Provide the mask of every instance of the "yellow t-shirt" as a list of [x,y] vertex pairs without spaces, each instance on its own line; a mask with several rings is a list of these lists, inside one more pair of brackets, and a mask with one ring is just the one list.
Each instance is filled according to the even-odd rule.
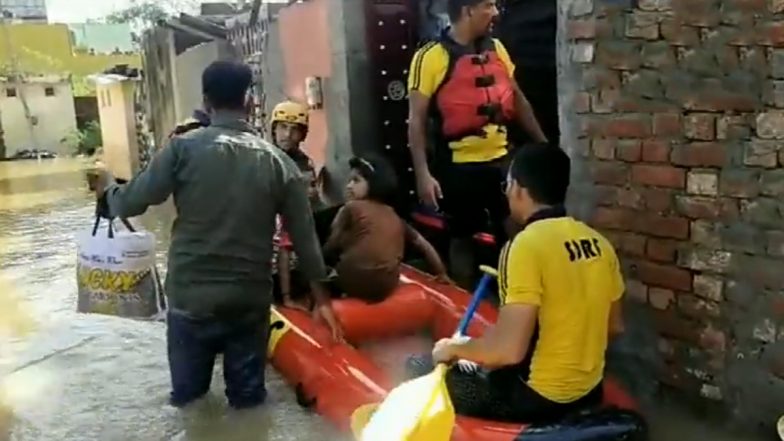
[[599,233],[586,225],[569,217],[542,219],[531,224],[503,248],[499,264],[500,275],[499,286],[502,305],[517,304],[535,305],[539,307],[538,322],[539,335],[534,351],[528,385],[545,398],[558,403],[569,403],[581,398],[595,388],[603,378],[611,304],[621,298],[625,289],[616,254],[608,240]]
[[[408,91],[416,91],[427,97],[431,98],[445,78],[449,63],[449,55],[444,46],[437,42],[430,42],[418,50],[413,57],[409,72],[408,83]],[[458,163],[475,162],[488,162],[503,156],[507,153],[507,133],[505,127],[494,124],[489,124],[483,127],[486,137],[470,136],[458,141],[450,142],[449,146],[453,152],[453,161]],[[507,67],[510,77],[514,75],[515,67],[506,49],[499,40],[493,39],[497,54]]]

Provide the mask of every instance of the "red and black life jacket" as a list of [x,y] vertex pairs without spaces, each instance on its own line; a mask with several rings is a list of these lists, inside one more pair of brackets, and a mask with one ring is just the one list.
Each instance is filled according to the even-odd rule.
[[515,117],[515,93],[511,76],[505,64],[497,53],[494,39],[486,37],[478,41],[474,47],[459,45],[445,31],[439,43],[445,48],[449,56],[449,63],[445,77],[436,92],[434,102],[441,138],[449,142],[462,139],[468,136],[482,136],[485,125],[490,124],[505,125]]

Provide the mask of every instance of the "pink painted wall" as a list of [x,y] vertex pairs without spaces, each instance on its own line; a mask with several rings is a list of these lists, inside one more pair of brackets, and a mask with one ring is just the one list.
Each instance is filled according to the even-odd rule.
[[[328,0],[312,0],[307,2],[294,4],[282,9],[279,16],[279,25],[282,57],[286,74],[285,83],[285,92],[288,97],[302,102],[306,102],[305,79],[310,76],[316,76],[328,79],[331,73],[331,57],[330,36],[328,22]],[[323,109],[311,110],[309,133],[303,148],[320,169],[325,163],[328,135],[327,119]]]

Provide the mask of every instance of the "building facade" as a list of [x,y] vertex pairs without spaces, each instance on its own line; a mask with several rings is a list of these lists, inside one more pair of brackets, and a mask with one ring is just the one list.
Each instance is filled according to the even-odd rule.
[[572,210],[605,232],[618,247],[627,280],[628,307],[641,313],[631,324],[640,336],[650,333],[651,339],[632,339],[625,348],[629,356],[643,358],[661,389],[719,410],[731,420],[749,427],[771,427],[784,408],[784,184],[784,3],[779,1],[645,0],[564,0],[559,2],[559,80],[561,111],[562,147],[571,154],[574,170]]
[[46,0],[2,0],[0,3],[0,11],[5,19],[15,23],[47,23],[48,17],[46,4]]
[[41,76],[39,77],[27,77],[22,80],[6,78],[0,79],[0,120],[3,130],[3,139],[6,149],[6,156],[11,157],[17,152],[27,149],[43,149],[63,155],[71,153],[64,140],[77,129],[73,93],[70,81],[67,77],[51,76]]
[[139,168],[140,164],[140,152],[137,125],[137,115],[135,103],[137,85],[141,82],[139,76],[132,77],[116,74],[100,74],[90,77],[96,84],[96,91],[103,144],[102,160],[113,175],[121,179],[130,180]]
[[94,84],[88,81],[87,77],[97,72],[101,72],[116,65],[126,64],[132,67],[141,67],[141,58],[139,54],[113,54],[82,52],[77,51],[68,24],[39,24],[24,23],[0,25],[0,68],[3,72],[27,75],[71,75],[74,87],[74,93],[78,96],[94,96]]

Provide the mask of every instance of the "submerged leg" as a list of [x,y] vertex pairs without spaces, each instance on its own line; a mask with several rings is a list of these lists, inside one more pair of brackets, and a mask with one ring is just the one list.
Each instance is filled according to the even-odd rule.
[[216,354],[216,349],[212,340],[213,325],[209,322],[196,321],[176,313],[170,311],[167,320],[167,347],[172,386],[170,403],[176,407],[184,407],[202,397],[209,391]]
[[266,398],[265,379],[266,345],[261,343],[267,341],[267,327],[259,324],[269,322],[268,315],[266,320],[246,320],[233,324],[226,324],[229,329],[225,336],[224,349],[224,377],[226,385],[226,395],[231,406],[236,409],[252,408],[263,404]]

